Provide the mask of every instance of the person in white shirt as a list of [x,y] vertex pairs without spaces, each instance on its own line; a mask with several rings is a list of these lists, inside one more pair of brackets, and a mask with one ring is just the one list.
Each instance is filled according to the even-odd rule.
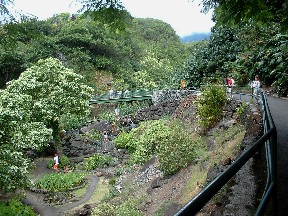
[[258,96],[260,94],[261,88],[261,83],[260,79],[258,75],[256,75],[255,78],[255,80],[253,81],[251,86],[253,93],[254,96]]
[[59,168],[59,156],[57,153],[55,154],[53,159],[54,163],[53,169],[58,172]]

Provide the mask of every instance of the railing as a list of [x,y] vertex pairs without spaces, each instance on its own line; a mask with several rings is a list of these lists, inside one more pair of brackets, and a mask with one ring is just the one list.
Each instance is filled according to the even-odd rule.
[[[264,214],[268,204],[273,196],[273,203],[272,207],[273,215],[277,215],[276,187],[276,155],[277,135],[276,128],[273,121],[267,101],[266,94],[261,92],[261,101],[263,113],[263,117],[264,135],[258,140],[236,160],[221,174],[217,177],[211,182],[197,195],[193,198],[173,216],[196,215],[221,188],[234,176],[251,157],[264,146],[266,151],[267,171],[267,175],[266,186],[261,200],[259,204],[255,215],[259,216]],[[244,94],[240,94],[240,97]]]
[[127,91],[129,92],[124,92],[120,91],[114,92],[110,94],[104,94],[97,96],[93,96],[89,102],[89,104],[97,104],[108,103],[123,102],[141,100],[150,100],[152,99],[153,91],[147,90],[137,90],[133,92]]

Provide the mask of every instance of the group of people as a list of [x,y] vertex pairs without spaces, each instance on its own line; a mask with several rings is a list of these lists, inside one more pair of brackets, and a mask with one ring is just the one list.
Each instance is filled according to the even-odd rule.
[[[258,75],[256,75],[254,80],[250,83],[250,87],[252,88],[252,92],[255,97],[258,97],[259,93],[260,95],[261,87],[261,83],[260,79]],[[232,90],[235,85],[235,80],[230,76],[224,79],[224,84],[227,88],[227,95],[229,99],[233,98]]]

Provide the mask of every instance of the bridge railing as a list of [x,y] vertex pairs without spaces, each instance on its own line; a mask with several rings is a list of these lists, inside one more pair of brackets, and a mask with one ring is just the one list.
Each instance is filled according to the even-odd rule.
[[[272,207],[273,215],[277,215],[276,187],[276,155],[277,135],[276,128],[273,121],[267,101],[266,93],[261,93],[261,98],[257,98],[261,100],[263,115],[264,135],[259,139],[247,150],[236,160],[221,174],[217,177],[211,182],[198,194],[193,198],[183,207],[175,214],[175,216],[192,215],[196,215],[208,202],[243,166],[249,159],[253,157],[255,153],[259,151],[264,146],[266,151],[267,172],[267,176],[266,185],[263,194],[262,198],[259,204],[255,215],[263,215],[271,198],[273,197],[273,203]],[[240,97],[244,95],[242,94]]]

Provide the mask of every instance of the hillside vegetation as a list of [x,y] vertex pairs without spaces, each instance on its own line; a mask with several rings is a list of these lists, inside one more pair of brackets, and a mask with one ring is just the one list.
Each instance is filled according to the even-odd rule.
[[[219,84],[223,84],[223,77],[231,76],[236,80],[237,89],[248,84],[255,76],[259,74],[264,89],[271,89],[280,96],[288,96],[288,70],[287,1],[261,1],[245,2],[245,7],[239,7],[231,1],[222,2],[212,0],[204,2],[204,11],[214,7],[216,24],[207,40],[190,43],[182,43],[170,25],[159,20],[151,19],[134,19],[127,11],[108,8],[101,10],[96,13],[90,11],[77,16],[66,14],[60,14],[43,21],[23,16],[21,22],[9,22],[1,25],[0,30],[0,177],[0,193],[15,191],[29,186],[28,174],[31,168],[32,160],[26,153],[32,150],[38,153],[48,149],[54,153],[61,149],[61,132],[74,128],[89,119],[91,111],[88,101],[92,94],[100,94],[111,89],[115,90],[156,89],[179,89],[181,80],[186,80],[189,88],[200,88],[206,84],[211,92],[202,91],[202,95],[207,98],[198,101],[196,124],[200,126],[203,133],[218,123],[221,118],[222,106],[227,102],[225,91]],[[184,136],[190,133],[184,131],[183,127],[176,122],[169,124],[164,120],[157,123],[153,122],[145,123],[129,135],[121,134],[119,139],[129,139],[126,143],[117,142],[120,146],[126,144],[132,151],[132,162],[143,163],[140,159],[150,159],[152,154],[158,155],[164,174],[174,174],[184,167],[176,165],[171,167],[171,161],[176,162],[181,159],[185,167],[191,159],[196,160],[198,155],[192,153],[201,142],[200,137],[196,136],[191,139]],[[160,146],[155,148],[155,140],[164,137]],[[175,145],[179,151],[175,160],[174,149]],[[169,157],[165,157],[167,152],[171,153]],[[157,137],[152,135],[158,130]],[[181,130],[181,139],[177,138]],[[186,147],[191,154],[187,154]],[[168,128],[175,125],[174,129]]]

